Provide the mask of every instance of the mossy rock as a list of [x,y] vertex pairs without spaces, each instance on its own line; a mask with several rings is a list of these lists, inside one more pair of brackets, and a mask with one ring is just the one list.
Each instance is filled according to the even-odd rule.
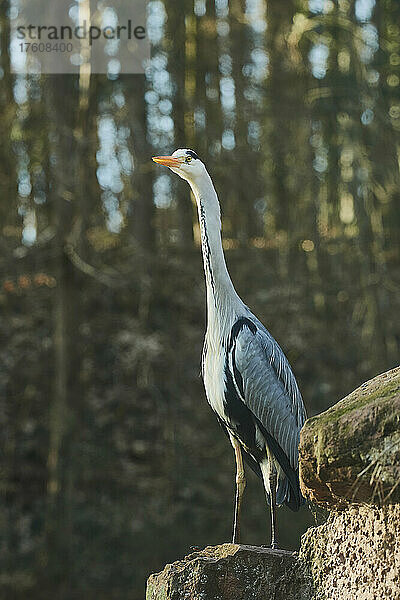
[[363,384],[349,395],[325,412],[308,420],[302,428],[300,446],[300,475],[302,492],[310,501],[323,505],[345,507],[350,503],[365,502],[378,505],[400,502],[400,366],[379,376]]

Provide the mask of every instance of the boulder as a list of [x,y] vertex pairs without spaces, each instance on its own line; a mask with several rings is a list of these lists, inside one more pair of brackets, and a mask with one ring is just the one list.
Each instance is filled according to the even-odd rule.
[[365,383],[325,412],[306,421],[302,431],[299,450],[300,478],[303,495],[312,502],[332,508],[343,508],[352,503],[364,502],[380,506],[400,501],[400,366]]
[[232,544],[227,543],[217,546],[210,546],[200,551],[195,552],[172,564],[167,565],[162,572],[150,576],[147,583],[146,600],[311,600],[311,578],[297,568],[297,553],[258,547]]

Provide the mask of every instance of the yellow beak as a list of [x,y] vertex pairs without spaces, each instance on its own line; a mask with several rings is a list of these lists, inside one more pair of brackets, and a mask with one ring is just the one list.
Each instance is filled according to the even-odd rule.
[[176,157],[170,156],[159,156],[151,158],[153,161],[164,166],[178,168],[184,161],[184,159]]

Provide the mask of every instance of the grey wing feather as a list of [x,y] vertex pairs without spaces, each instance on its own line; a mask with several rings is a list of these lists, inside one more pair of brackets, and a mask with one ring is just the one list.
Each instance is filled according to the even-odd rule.
[[257,329],[254,334],[248,327],[243,327],[237,337],[232,352],[232,359],[241,378],[243,393],[243,401],[259,420],[268,432],[278,443],[288,458],[292,468],[297,469],[298,465],[298,447],[300,430],[305,420],[305,409],[298,386],[289,364],[283,352],[275,340],[262,325],[257,323]]

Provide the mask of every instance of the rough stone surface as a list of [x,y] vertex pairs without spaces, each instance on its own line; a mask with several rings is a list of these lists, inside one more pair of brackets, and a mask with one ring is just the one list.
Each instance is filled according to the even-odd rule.
[[207,547],[203,550],[189,555],[181,560],[166,566],[162,572],[150,576],[147,583],[146,600],[308,600],[312,599],[311,588],[311,579],[304,569],[297,569],[297,553],[242,545],[224,544],[219,546]]
[[393,505],[380,508],[368,506],[351,506],[347,510],[332,513],[325,524],[318,527],[309,529],[303,537],[299,560],[307,571],[311,569],[314,587],[314,600],[400,600],[400,505]]
[[382,505],[400,501],[400,366],[374,378],[361,386],[325,412],[308,420],[301,433],[300,450],[300,475],[302,491],[306,498],[321,505],[344,507],[352,502],[365,502]]

